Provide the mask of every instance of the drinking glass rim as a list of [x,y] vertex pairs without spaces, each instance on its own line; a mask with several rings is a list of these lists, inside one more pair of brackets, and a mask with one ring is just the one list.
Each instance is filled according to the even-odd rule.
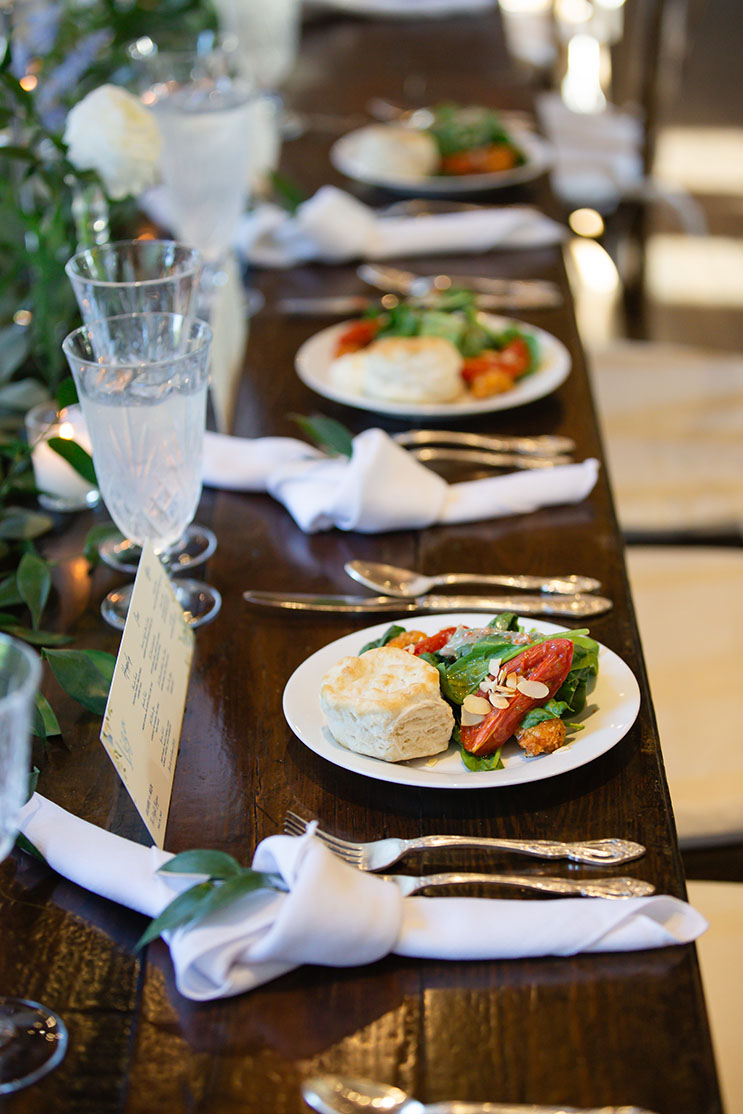
[[[199,249],[177,240],[176,239],[134,239],[113,241],[76,252],[65,264],[65,271],[71,282],[81,281],[102,288],[142,287],[163,285],[177,277],[196,276],[204,266],[204,256]],[[191,265],[168,275],[162,275],[150,278],[131,280],[117,280],[99,279],[86,276],[75,270],[74,265],[78,260],[119,247],[133,247],[139,245],[154,245],[172,245],[191,254],[192,258]]]
[[41,676],[41,660],[38,654],[29,646],[21,640],[0,631],[0,646],[6,646],[20,653],[27,667],[27,674],[21,681],[18,686],[4,696],[0,696],[0,706],[5,705],[19,704],[29,699],[32,694],[38,688]]
[[99,369],[103,366],[99,361],[87,358],[75,351],[73,347],[76,339],[84,333],[89,333],[96,325],[118,321],[142,318],[158,318],[177,319],[190,322],[199,327],[199,343],[188,352],[179,353],[157,360],[140,360],[118,361],[111,366],[122,367],[145,367],[155,369],[161,367],[171,367],[177,363],[195,356],[211,343],[213,336],[213,330],[207,322],[195,316],[162,311],[164,312],[142,312],[126,314],[119,314],[101,318],[82,324],[67,334],[62,343],[62,348],[66,356],[87,367]]
[[[239,44],[235,32],[208,30],[197,33],[195,38],[189,40],[182,38],[168,40],[167,36],[160,35],[159,40],[145,34],[124,44],[124,50],[130,60],[136,64],[146,63],[156,56],[177,58],[194,57],[204,58],[210,55],[224,55],[230,59],[239,53]],[[144,52],[141,45],[147,40],[153,49]]]

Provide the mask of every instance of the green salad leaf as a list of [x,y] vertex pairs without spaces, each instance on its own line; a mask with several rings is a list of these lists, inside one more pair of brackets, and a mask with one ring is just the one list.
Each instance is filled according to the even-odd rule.
[[392,625],[378,638],[367,643],[363,646],[359,652],[359,656],[372,648],[378,648],[386,645],[394,638],[401,634],[405,633],[406,628],[398,625]]
[[475,293],[464,288],[454,287],[447,291],[428,295],[424,299],[403,301],[386,311],[376,305],[367,310],[365,316],[382,319],[376,338],[395,337],[434,336],[449,340],[460,352],[464,358],[476,357],[487,349],[501,350],[517,338],[523,339],[529,349],[530,361],[526,374],[535,370],[539,363],[539,345],[536,337],[513,326],[503,330],[488,328],[487,320],[478,311]]
[[474,772],[483,771],[489,771],[503,769],[504,765],[501,757],[502,747],[490,754],[486,755],[476,755],[469,752],[460,745],[460,753],[464,766],[469,770]]
[[[443,103],[434,108],[434,123],[427,129],[436,142],[441,156],[445,157],[461,151],[502,143],[510,146],[518,152],[518,149],[498,113],[485,107],[473,106],[462,106],[452,103]],[[523,163],[523,157],[519,151],[520,160]]]

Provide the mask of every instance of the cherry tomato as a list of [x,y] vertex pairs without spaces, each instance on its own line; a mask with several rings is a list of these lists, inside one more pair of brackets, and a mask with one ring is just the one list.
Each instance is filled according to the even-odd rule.
[[453,626],[440,631],[436,634],[422,640],[417,643],[413,652],[417,656],[425,652],[434,653],[441,649],[448,641],[457,628]]
[[338,339],[335,352],[335,357],[360,350],[373,341],[380,327],[381,323],[378,318],[365,318],[351,323]]
[[500,143],[456,152],[453,154],[441,157],[440,172],[446,175],[461,175],[497,172],[510,169],[517,164],[517,155],[513,148],[506,144]]
[[516,379],[528,371],[531,363],[531,353],[527,342],[521,337],[515,337],[500,351],[501,365],[504,369],[512,373]]
[[484,755],[494,752],[511,737],[529,710],[543,705],[558,692],[571,668],[574,647],[573,642],[567,639],[551,639],[531,647],[504,664],[502,668],[505,676],[515,673],[524,678],[544,683],[548,688],[548,694],[540,698],[529,697],[519,692],[509,700],[508,708],[492,710],[479,724],[461,727],[461,739],[463,747],[470,753]]
[[465,382],[470,383],[479,376],[495,368],[499,368],[501,363],[500,359],[501,353],[494,349],[485,349],[479,355],[471,357],[466,357],[463,361],[462,368],[460,373]]

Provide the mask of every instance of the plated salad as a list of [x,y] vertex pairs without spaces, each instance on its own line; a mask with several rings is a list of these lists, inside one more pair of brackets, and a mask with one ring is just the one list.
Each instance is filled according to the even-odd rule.
[[531,757],[553,752],[567,742],[571,733],[582,729],[573,719],[585,708],[589,686],[598,672],[599,645],[583,630],[567,631],[551,636],[522,628],[515,614],[502,612],[483,627],[452,626],[430,635],[393,624],[380,638],[366,644],[359,653],[381,646],[396,646],[426,660],[438,670],[442,697],[452,706],[456,722],[453,739],[459,746],[464,766],[473,771],[502,769],[501,748],[512,739]]
[[445,292],[417,300],[406,300],[386,309],[381,303],[371,306],[362,318],[351,323],[339,336],[335,351],[335,358],[369,349],[377,342],[390,337],[405,338],[435,337],[448,341],[459,357],[458,372],[462,386],[474,398],[483,399],[511,390],[519,380],[537,370],[540,363],[540,348],[536,337],[514,325],[499,329],[491,328],[487,318],[478,311],[474,292],[461,288],[453,288]]
[[439,159],[438,175],[456,176],[505,171],[524,164],[525,156],[507,129],[498,113],[483,106],[460,106],[449,102],[432,108],[433,122],[426,130],[437,144]]

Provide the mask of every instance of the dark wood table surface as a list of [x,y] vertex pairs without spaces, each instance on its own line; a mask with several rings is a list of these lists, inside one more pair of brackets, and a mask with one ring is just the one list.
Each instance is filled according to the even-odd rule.
[[[307,537],[270,497],[206,490],[196,518],[216,531],[220,544],[206,571],[225,599],[217,621],[199,630],[170,813],[166,848],[219,847],[248,863],[259,840],[280,830],[286,808],[318,816],[338,834],[369,838],[440,831],[523,837],[624,837],[645,843],[648,854],[631,868],[661,891],[684,898],[684,879],[606,471],[584,503],[486,522],[372,536],[331,532]],[[497,962],[443,963],[391,958],[358,970],[303,968],[237,999],[191,1004],[176,992],[167,947],[159,940],[143,958],[132,951],[146,921],[138,915],[83,891],[17,851],[0,868],[2,991],[43,1000],[63,1015],[70,1030],[69,1052],[56,1073],[6,1101],[3,1110],[84,1114],[299,1112],[301,1079],[324,1070],[367,1076],[398,1084],[426,1101],[450,1098],[591,1105],[638,1104],[662,1114],[720,1114],[720,1106],[695,950],[690,945],[635,953]],[[295,667],[323,644],[366,625],[364,618],[258,613],[242,603],[242,589],[349,590],[342,564],[351,557],[375,558],[430,571],[445,569],[585,573],[601,579],[615,609],[591,623],[592,634],[626,660],[640,681],[643,704],[636,724],[610,752],[570,774],[506,789],[449,792],[397,786],[343,771],[312,753],[290,732],[281,711],[282,689]],[[530,90],[509,71],[497,17],[418,23],[323,19],[306,28],[301,62],[288,91],[293,108],[317,112],[359,112],[372,93],[400,100],[449,97],[512,106],[527,105]],[[358,431],[378,419],[316,398],[292,370],[296,347],[326,321],[281,318],[273,308],[278,294],[359,291],[353,267],[309,266],[255,276],[268,301],[252,328],[235,432],[242,435],[296,434],[289,414],[321,410]],[[466,257],[458,266],[492,275],[529,275],[557,280],[566,292],[565,306],[527,316],[562,339],[572,353],[573,373],[554,395],[525,407],[459,423],[464,428],[513,433],[566,433],[576,438],[579,459],[602,452],[560,254],[550,249]],[[41,769],[40,791],[91,822],[145,843],[148,836],[98,739],[100,723],[48,683],[65,735],[34,756]],[[121,578],[103,566],[91,571],[79,551],[88,526],[106,518],[100,511],[63,520],[44,552],[56,559],[56,623],[82,645],[116,651],[119,638],[99,619],[99,600]],[[309,193],[325,180],[340,181],[326,164],[330,135],[311,132],[286,147],[283,167]],[[481,854],[425,858],[423,866],[485,867]],[[543,182],[515,197],[544,199]],[[451,259],[409,261],[428,270]]]

